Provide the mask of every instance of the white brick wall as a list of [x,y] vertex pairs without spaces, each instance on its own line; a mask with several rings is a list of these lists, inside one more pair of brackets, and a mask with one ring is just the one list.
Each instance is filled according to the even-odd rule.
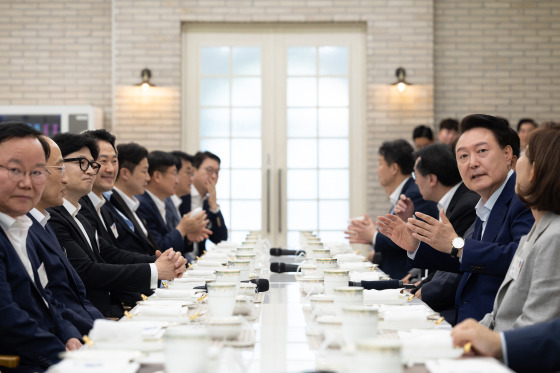
[[[0,12],[4,17],[0,30],[0,104],[89,104],[101,107],[105,114],[106,127],[114,129],[120,141],[138,141],[153,149],[158,147],[175,148],[180,147],[181,86],[181,22],[360,22],[366,25],[367,177],[367,211],[375,215],[386,211],[388,204],[377,182],[376,172],[377,150],[382,141],[402,137],[409,139],[412,127],[421,123],[431,125],[448,116],[460,117],[473,112],[499,114],[514,122],[522,116],[531,116],[538,120],[560,119],[560,10],[559,1],[483,0],[143,0],[0,0]],[[398,66],[406,67],[408,80],[415,84],[399,96],[389,85]],[[140,81],[140,71],[148,66],[158,87],[144,95],[132,86]]]
[[94,105],[103,108],[106,123],[111,123],[111,0],[58,0],[40,1],[20,0],[16,1],[0,0],[0,12],[2,19],[0,27],[0,105]]
[[449,117],[461,118],[467,114],[478,112],[504,116],[513,127],[521,117],[531,117],[538,121],[560,120],[560,1],[524,1],[478,0],[472,1],[436,0],[435,5],[435,113],[436,121]]

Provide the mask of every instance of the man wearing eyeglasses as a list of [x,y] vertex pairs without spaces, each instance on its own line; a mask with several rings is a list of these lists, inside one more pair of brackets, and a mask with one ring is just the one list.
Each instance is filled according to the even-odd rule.
[[20,355],[20,371],[42,371],[60,360],[58,354],[68,349],[77,349],[81,347],[80,334],[71,323],[63,319],[56,308],[50,303],[48,294],[43,288],[49,283],[43,265],[37,265],[38,261],[33,245],[27,239],[28,231],[33,221],[26,215],[40,199],[47,177],[46,159],[50,153],[49,147],[36,131],[24,123],[8,122],[0,124],[0,324],[0,351],[5,354]]
[[78,213],[80,208],[79,199],[92,190],[93,181],[100,167],[98,163],[94,161],[98,155],[99,149],[94,138],[90,136],[64,133],[52,137],[60,149],[63,157],[68,179],[67,190],[63,205],[47,209],[51,215],[51,224],[61,245],[67,252],[68,258],[80,276],[86,287],[88,299],[106,316],[117,317],[122,316],[123,310],[116,293],[124,291],[145,293],[157,287],[157,280],[170,280],[181,275],[186,270],[184,257],[170,249],[157,257],[138,254],[119,249],[102,238],[94,227],[82,216]]
[[[183,197],[183,204],[179,207],[183,214],[193,210],[197,208],[201,208],[205,211],[210,222],[208,227],[212,232],[208,239],[217,244],[218,242],[227,240],[228,236],[227,227],[225,223],[219,206],[217,202],[216,187],[218,180],[221,160],[218,156],[208,151],[203,152],[197,152],[193,158],[192,163],[194,170],[193,184],[194,188],[191,188],[191,194]],[[194,244],[193,255],[199,255],[205,248],[205,240]]]
[[54,232],[48,223],[50,216],[46,209],[50,207],[62,205],[68,179],[65,173],[65,166],[59,148],[50,138],[43,137],[50,147],[50,155],[47,160],[47,170],[48,174],[44,189],[40,199],[35,208],[28,213],[33,223],[29,231],[28,241],[31,240],[34,245],[37,256],[43,264],[49,281],[45,288],[52,293],[52,302],[60,309],[62,317],[73,323],[82,335],[87,335],[92,327],[95,319],[104,318],[91,302],[86,299],[86,289],[78,274],[67,259],[66,254],[58,242]]

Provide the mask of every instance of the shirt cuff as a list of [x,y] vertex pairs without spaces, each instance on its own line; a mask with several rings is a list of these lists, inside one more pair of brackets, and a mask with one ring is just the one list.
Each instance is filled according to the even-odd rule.
[[220,207],[218,204],[218,208],[215,210],[214,210],[210,208],[209,207],[209,211],[213,213],[214,214],[216,214],[220,212]]
[[371,246],[374,251],[375,249],[375,244],[378,231],[376,230],[373,235],[372,240]]
[[407,255],[409,259],[414,260],[418,250],[420,246],[420,243],[419,243],[416,249],[412,252],[407,251]]
[[150,289],[156,289],[158,286],[158,272],[157,267],[155,263],[149,263],[151,273],[150,282]]
[[506,366],[509,366],[508,360],[507,347],[506,341],[505,338],[505,334],[502,332],[500,332],[501,348],[502,346],[503,361]]

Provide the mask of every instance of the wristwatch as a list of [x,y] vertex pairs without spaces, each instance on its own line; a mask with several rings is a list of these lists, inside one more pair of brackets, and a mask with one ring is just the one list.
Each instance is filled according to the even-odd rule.
[[459,250],[461,250],[464,246],[465,242],[463,238],[461,237],[456,237],[451,241],[452,247],[452,249],[450,254],[452,258],[457,258]]

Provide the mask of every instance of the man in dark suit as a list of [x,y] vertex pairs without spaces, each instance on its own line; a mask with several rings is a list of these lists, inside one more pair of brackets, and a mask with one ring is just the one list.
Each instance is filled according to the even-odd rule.
[[149,180],[148,165],[147,157],[148,153],[147,149],[137,143],[119,144],[116,151],[118,162],[118,171],[113,189],[103,193],[109,203],[105,205],[115,224],[113,234],[123,249],[144,254],[153,255],[159,248],[147,227],[145,221],[138,216],[136,212],[140,204],[135,195],[143,194]]
[[40,199],[47,177],[46,159],[49,155],[49,145],[41,138],[39,133],[24,123],[9,122],[0,124],[0,295],[0,349],[1,353],[21,356],[19,371],[43,371],[60,360],[58,354],[68,349],[73,350],[81,347],[80,334],[71,323],[63,319],[55,306],[50,303],[44,288],[49,282],[44,266],[36,267],[39,260],[35,255],[34,247],[27,240],[28,229],[33,223],[26,215]]
[[[208,229],[212,231],[209,239],[216,244],[222,241],[226,241],[228,237],[228,230],[221,212],[220,207],[217,202],[216,185],[218,181],[221,161],[218,156],[208,151],[195,153],[192,161],[192,165],[194,169],[193,184],[194,188],[191,188],[191,193],[183,197],[183,203],[180,207],[181,214],[185,214],[200,207],[206,213],[209,221]],[[205,241],[194,243],[193,250],[193,255],[200,255],[205,248]]]
[[[118,161],[115,146],[115,137],[110,133],[103,129],[84,132],[96,140],[99,151],[96,161],[100,164],[100,169],[94,180],[92,191],[80,199],[81,208],[79,214],[85,217],[101,236],[108,242],[120,248],[123,248],[120,244],[117,238],[116,223],[108,210],[106,202],[103,193],[112,190],[118,170]],[[153,255],[155,251],[149,254]]]
[[91,191],[93,180],[101,165],[94,161],[98,155],[98,149],[95,139],[90,136],[66,133],[56,135],[53,139],[61,150],[68,179],[65,198],[62,206],[54,207],[47,210],[51,215],[51,224],[62,247],[66,250],[69,260],[80,276],[86,287],[88,299],[106,316],[122,316],[122,309],[118,300],[111,296],[114,292],[125,291],[142,293],[157,287],[157,279],[169,280],[181,275],[186,270],[185,261],[178,252],[168,251],[158,257],[136,254],[118,248],[103,239],[89,222],[78,213],[80,208],[79,199]]
[[481,198],[476,207],[477,216],[472,237],[463,238],[459,236],[443,212],[440,221],[420,213],[415,213],[420,219],[410,219],[406,225],[396,216],[379,217],[378,227],[395,241],[399,246],[408,251],[415,266],[463,273],[456,294],[457,321],[459,322],[469,317],[479,320],[493,309],[494,299],[508,269],[521,237],[528,233],[534,222],[531,212],[521,202],[514,193],[515,173],[511,168],[513,155],[510,128],[504,121],[488,115],[474,114],[464,118],[460,124],[461,134],[455,148],[456,157],[461,177],[466,186],[478,194]]
[[168,225],[164,200],[169,197],[175,194],[175,186],[177,182],[177,159],[172,155],[168,153],[160,151],[153,151],[148,156],[148,160],[150,180],[144,194],[136,196],[140,203],[138,210],[138,215],[146,221],[147,227],[159,247],[166,248],[170,248],[185,253],[185,237],[194,242],[198,242],[207,237],[211,232],[204,228],[208,222],[204,213],[191,219],[190,214],[183,216],[175,227]]
[[[414,165],[413,148],[406,140],[400,139],[389,142],[384,142],[379,150],[379,162],[377,170],[379,180],[391,202],[391,214],[402,194],[411,199],[417,211],[421,211],[430,216],[437,217],[438,212],[436,202],[427,201],[423,199],[411,175]],[[351,243],[363,243],[372,244],[373,250],[370,255],[370,260],[380,264],[380,268],[393,279],[400,279],[406,276],[408,271],[407,254],[382,233],[377,231],[371,219],[366,215],[363,221],[353,220],[346,232]]]
[[[476,217],[476,212],[474,208],[480,198],[477,194],[467,189],[462,181],[454,155],[449,146],[442,144],[433,144],[418,150],[415,154],[416,158],[414,170],[415,180],[420,192],[425,200],[437,202],[438,209],[443,211],[448,217],[450,222],[458,235],[464,236],[466,231],[473,223]],[[455,324],[455,296],[461,277],[458,273],[438,271],[418,285],[415,295],[433,309],[439,312],[451,325]],[[400,200],[395,208],[395,214],[404,221],[413,215],[414,205],[410,199],[402,195]]]
[[463,346],[469,341],[472,345],[472,350],[475,355],[490,356],[503,360],[506,365],[517,372],[560,371],[560,337],[560,317],[549,321],[517,329],[500,332],[495,332],[485,327],[473,319],[469,319],[456,326],[452,331],[453,343],[457,346]]
[[41,198],[36,207],[27,214],[33,222],[27,240],[33,242],[38,259],[43,263],[49,281],[45,289],[52,294],[52,301],[61,311],[62,317],[73,323],[82,335],[87,335],[92,327],[95,319],[103,318],[103,316],[86,297],[86,292],[84,284],[68,260],[57,240],[54,232],[48,223],[50,217],[45,208],[62,204],[68,178],[64,174],[64,163],[58,146],[50,139],[45,137],[45,141],[49,142],[50,148],[50,155],[47,161],[48,176]]

